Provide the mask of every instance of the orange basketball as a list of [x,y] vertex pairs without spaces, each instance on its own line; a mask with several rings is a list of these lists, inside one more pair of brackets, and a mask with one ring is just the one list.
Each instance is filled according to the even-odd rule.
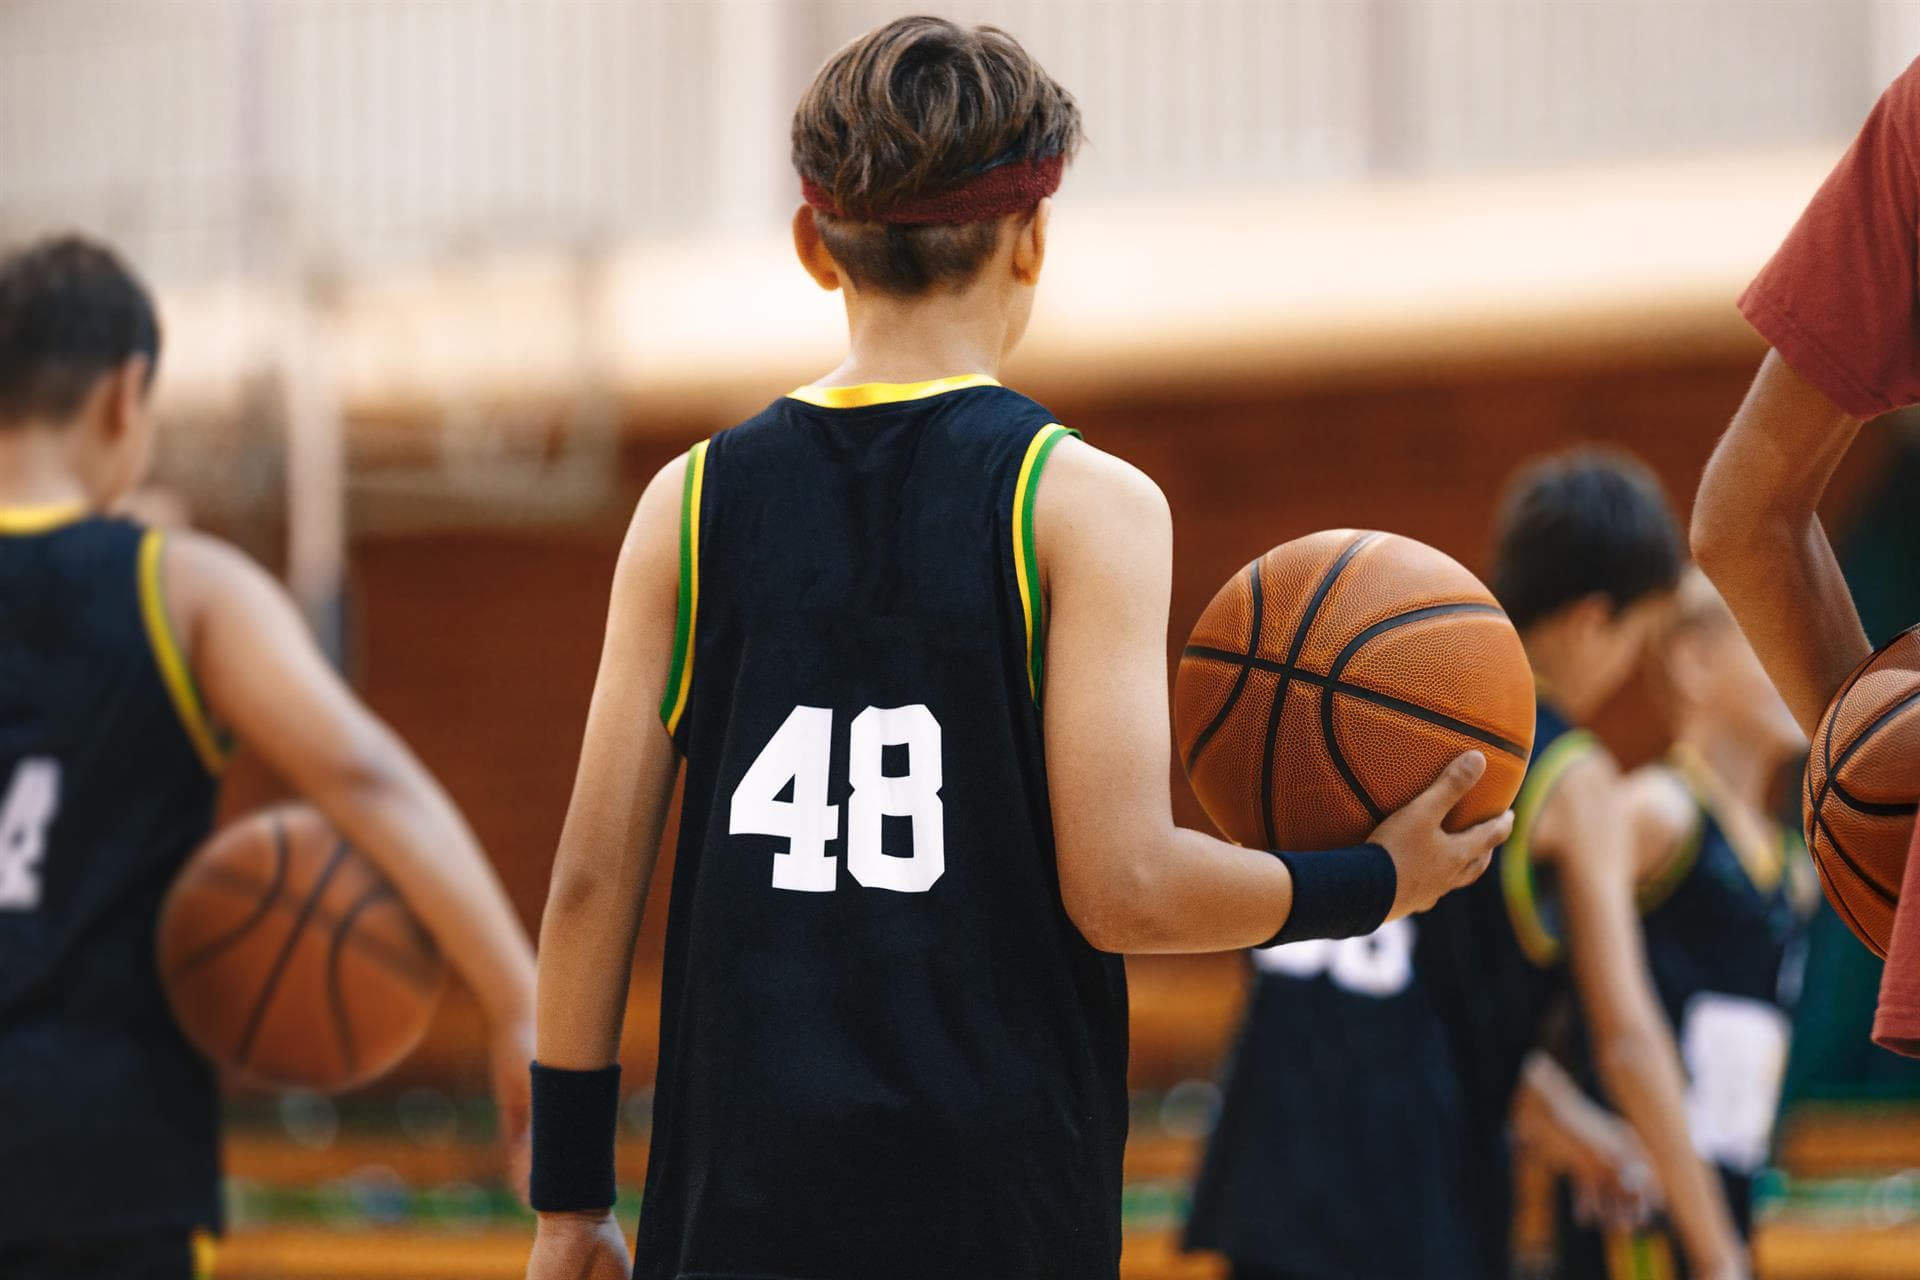
[[1920,628],[1899,634],[1848,676],[1822,719],[1814,737],[1803,797],[1805,835],[1829,902],[1858,937],[1880,958],[1886,955],[1920,795]]
[[259,1083],[334,1092],[366,1082],[389,1070],[415,1046],[430,1022],[445,983],[445,966],[434,944],[379,872],[312,809],[293,805],[253,815],[220,831],[187,862],[164,901],[158,928],[158,960],[169,1003],[186,1036],[216,1064]]
[[1455,830],[1503,812],[1518,792],[1533,742],[1534,696],[1531,672],[1518,635],[1485,586],[1458,562],[1418,541],[1386,533],[1334,529],[1284,543],[1246,567],[1223,587],[1198,620],[1178,666],[1174,707],[1177,745],[1195,793],[1221,832],[1242,845],[1294,851],[1343,847],[1359,843],[1388,815],[1432,783],[1450,759],[1477,748],[1487,757],[1486,773],[1450,814],[1448,826]]

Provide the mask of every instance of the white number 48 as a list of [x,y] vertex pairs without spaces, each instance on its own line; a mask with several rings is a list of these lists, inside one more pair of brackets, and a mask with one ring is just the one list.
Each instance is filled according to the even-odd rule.
[[59,806],[60,768],[57,760],[31,757],[20,760],[4,793],[0,793],[0,910],[29,911],[37,909],[41,898],[40,865],[45,856],[48,831]]
[[[943,784],[941,726],[924,704],[890,708],[868,707],[853,718],[850,731],[846,846],[848,871],[861,886],[903,892],[926,892],[944,873],[944,814],[939,792]],[[830,892],[837,887],[838,859],[827,853],[827,845],[840,835],[840,806],[827,803],[834,714],[828,708],[796,706],[744,774],[730,800],[730,833],[784,837],[790,843],[773,857],[772,887],[803,892]],[[912,854],[890,856],[883,848],[884,816],[911,818]],[[886,747],[906,748],[907,772],[896,775],[885,773],[883,760]],[[778,799],[791,783],[791,800]]]

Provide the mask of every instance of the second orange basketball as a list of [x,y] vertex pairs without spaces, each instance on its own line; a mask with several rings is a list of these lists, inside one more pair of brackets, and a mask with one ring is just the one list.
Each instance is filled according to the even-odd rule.
[[1418,541],[1387,533],[1332,529],[1282,544],[1246,567],[1221,589],[1197,622],[1179,663],[1174,702],[1176,744],[1197,797],[1221,832],[1244,846],[1310,851],[1359,844],[1383,818],[1432,783],[1451,758],[1474,748],[1487,757],[1487,772],[1455,809],[1447,826],[1455,830],[1503,812],[1518,792],[1532,744],[1535,695],[1531,672],[1517,633],[1484,584],[1452,558]]

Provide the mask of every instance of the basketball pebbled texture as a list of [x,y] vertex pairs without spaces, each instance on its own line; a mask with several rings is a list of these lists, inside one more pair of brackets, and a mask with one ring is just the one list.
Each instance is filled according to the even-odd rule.
[[1477,748],[1487,757],[1487,772],[1449,815],[1448,828],[1457,830],[1503,812],[1518,792],[1532,745],[1535,700],[1531,671],[1518,635],[1484,584],[1450,557],[1415,540],[1386,533],[1331,529],[1271,549],[1226,584],[1197,621],[1178,666],[1174,704],[1176,743],[1193,789],[1211,818],[1227,837],[1246,846],[1305,851],[1358,844],[1390,813],[1418,795],[1455,756]]
[[1882,959],[1886,956],[1920,794],[1920,628],[1901,633],[1854,670],[1843,683],[1815,732],[1803,793],[1804,832],[1828,900],[1860,940]]
[[223,829],[191,857],[168,893],[159,918],[157,956],[169,1003],[187,1039],[224,1069],[260,1084],[335,1092],[367,1082],[389,1070],[413,1048],[429,1025],[445,984],[445,965],[435,945],[377,870],[312,809],[293,805],[253,815]]

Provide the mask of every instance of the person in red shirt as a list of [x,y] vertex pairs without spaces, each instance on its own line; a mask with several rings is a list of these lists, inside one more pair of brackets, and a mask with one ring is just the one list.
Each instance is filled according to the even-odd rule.
[[[1740,311],[1771,346],[1748,393],[1707,466],[1695,504],[1691,538],[1696,559],[1721,591],[1800,724],[1811,733],[1844,678],[1871,650],[1816,508],[1832,475],[1864,421],[1920,400],[1920,62],[1915,62],[1884,92],[1849,150],[1823,184],[1781,247],[1740,299]],[[1878,1044],[1920,1057],[1920,858],[1909,858],[1874,1030]]]

